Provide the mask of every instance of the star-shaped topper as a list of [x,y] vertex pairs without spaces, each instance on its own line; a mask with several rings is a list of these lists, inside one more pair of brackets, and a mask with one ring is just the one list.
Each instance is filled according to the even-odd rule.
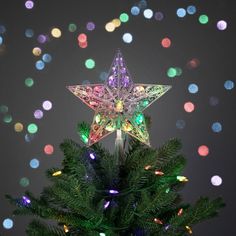
[[111,66],[107,79],[104,84],[98,84],[80,85],[68,86],[68,88],[72,93],[83,101],[87,105],[95,111],[93,122],[91,126],[88,143],[89,146],[97,142],[109,134],[119,129],[129,134],[145,144],[150,145],[149,136],[145,122],[143,111],[155,101],[167,92],[172,87],[168,85],[138,84],[134,83],[133,82],[127,68],[123,57],[120,51],[118,50]]

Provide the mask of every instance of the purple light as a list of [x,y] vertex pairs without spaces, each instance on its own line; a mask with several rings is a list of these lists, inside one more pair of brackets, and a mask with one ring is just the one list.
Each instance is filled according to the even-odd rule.
[[44,101],[42,105],[43,109],[47,111],[50,110],[51,110],[52,106],[52,103],[50,101],[46,100],[47,101]]
[[34,2],[30,0],[29,0],[25,2],[25,7],[28,9],[32,9],[34,6]]
[[223,20],[221,20],[217,22],[217,28],[222,31],[226,29],[227,27],[227,22]]
[[39,110],[35,110],[34,115],[35,119],[41,119],[43,116],[43,111],[38,109]]
[[87,30],[92,31],[95,29],[95,24],[92,22],[88,22],[86,26]]
[[170,226],[169,224],[165,226],[165,230],[167,230],[171,227]]
[[22,198],[22,202],[24,205],[28,205],[32,202],[31,201],[28,197],[24,196]]
[[104,209],[108,208],[109,204],[110,206],[110,201],[106,201],[104,204]]
[[41,35],[38,36],[37,41],[42,44],[46,42],[47,41],[47,37],[46,36],[41,34]]
[[96,158],[94,154],[92,153],[90,153],[90,158],[93,160]]
[[120,193],[116,190],[109,190],[109,193],[113,194],[117,194]]

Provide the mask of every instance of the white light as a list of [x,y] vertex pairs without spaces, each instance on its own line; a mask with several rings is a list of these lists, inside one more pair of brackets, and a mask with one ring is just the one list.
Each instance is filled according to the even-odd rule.
[[133,40],[133,36],[129,33],[125,33],[122,38],[125,43],[131,43]]
[[150,19],[153,17],[153,11],[150,9],[146,9],[146,11],[145,9],[143,13],[145,18]]
[[98,235],[102,236],[106,236],[105,233],[101,233]]
[[216,175],[212,177],[211,180],[212,185],[216,186],[220,186],[222,183],[223,182],[221,177],[217,175]]

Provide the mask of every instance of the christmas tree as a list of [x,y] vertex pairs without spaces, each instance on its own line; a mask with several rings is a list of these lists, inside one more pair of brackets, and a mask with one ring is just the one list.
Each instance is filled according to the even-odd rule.
[[[17,215],[30,215],[38,217],[31,222],[26,230],[27,235],[38,236],[83,235],[88,236],[116,236],[121,235],[132,236],[180,236],[192,234],[192,226],[202,221],[217,215],[219,209],[224,206],[222,199],[209,200],[208,198],[201,198],[192,206],[183,202],[178,191],[183,187],[188,180],[182,173],[186,163],[185,158],[179,153],[181,149],[181,142],[177,139],[170,140],[158,149],[150,147],[148,128],[150,124],[150,119],[143,115],[143,110],[169,90],[171,86],[163,85],[133,84],[121,53],[118,51],[112,64],[108,78],[105,84],[68,86],[69,90],[96,112],[91,127],[85,123],[79,124],[77,128],[80,136],[85,145],[80,145],[71,140],[65,140],[60,146],[64,154],[64,158],[61,169],[53,168],[47,171],[47,177],[53,184],[44,189],[39,197],[35,197],[32,193],[26,192],[24,196],[16,199],[8,195],[7,198],[18,207],[13,213]],[[97,142],[115,130],[117,134],[114,154],[110,153]],[[52,220],[58,224],[47,225],[45,220]]]

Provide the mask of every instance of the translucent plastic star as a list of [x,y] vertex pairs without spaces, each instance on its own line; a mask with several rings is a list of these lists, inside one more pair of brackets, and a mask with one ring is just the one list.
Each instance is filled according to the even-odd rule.
[[68,86],[68,88],[72,93],[83,101],[88,106],[95,111],[95,113],[90,131],[88,143],[89,146],[97,142],[109,134],[119,129],[138,139],[140,141],[150,146],[149,136],[145,122],[143,111],[155,101],[167,92],[172,87],[168,85],[138,84],[133,83],[120,50],[116,54],[107,78],[104,84],[98,84],[80,85]]

